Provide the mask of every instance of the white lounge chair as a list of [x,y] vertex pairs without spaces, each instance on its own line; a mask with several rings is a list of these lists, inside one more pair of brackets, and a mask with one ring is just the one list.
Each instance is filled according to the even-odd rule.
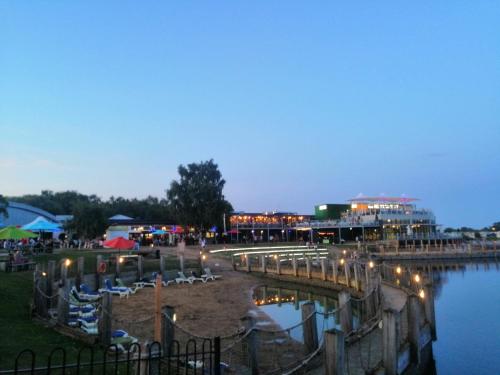
[[120,297],[120,298],[124,297],[124,296],[128,298],[128,297],[131,293],[130,288],[126,287],[113,287],[110,280],[109,279],[105,279],[105,288],[98,289],[100,293],[108,293],[121,296]]
[[213,275],[210,269],[210,268],[206,267],[208,268],[204,268],[205,274],[201,275],[201,277],[208,281],[209,280],[216,281],[214,280],[219,279],[223,277],[220,275]]

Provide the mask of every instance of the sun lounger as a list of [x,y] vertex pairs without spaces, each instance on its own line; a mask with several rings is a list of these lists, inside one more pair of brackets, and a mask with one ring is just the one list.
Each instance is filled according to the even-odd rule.
[[131,294],[135,294],[138,289],[140,289],[141,288],[133,287],[135,288],[127,287],[124,283],[120,278],[116,278],[117,288],[124,288],[128,289]]
[[70,303],[72,303],[76,305],[79,305],[88,304],[96,301],[100,296],[98,297],[91,295],[82,294],[77,291],[76,287],[73,286],[70,291]]
[[[138,342],[137,338],[133,337],[134,336],[129,336],[127,332],[122,330],[117,330],[113,332],[112,331],[111,344],[112,345],[116,345],[116,347],[120,352],[124,352],[128,350],[131,346],[133,344]],[[110,349],[114,350],[114,346],[111,346]]]
[[214,280],[219,279],[223,277],[220,275],[213,275],[210,269],[210,268],[206,267],[208,268],[204,268],[205,274],[201,275],[201,277],[208,281],[209,280],[216,281]]
[[135,286],[138,288],[142,288],[147,286],[152,287],[156,287],[156,280],[157,272],[153,272],[151,278],[149,279],[145,277],[144,277],[138,282],[134,283],[134,287]]
[[96,291],[92,291],[88,285],[83,283],[81,284],[80,285],[80,295],[84,295],[89,297],[93,296],[96,300],[97,299],[101,297],[101,294],[100,293]]
[[166,272],[162,277],[162,284],[163,286],[167,286],[171,284],[176,283],[176,280],[174,279],[170,279],[167,274]]
[[180,276],[176,278],[175,281],[178,285],[179,284],[183,283],[182,284],[186,283],[193,284],[194,280],[185,276],[183,272],[178,272],[178,276]]
[[125,296],[127,299],[130,293],[131,295],[130,288],[126,287],[113,287],[110,280],[109,279],[105,279],[105,288],[99,289],[99,292],[104,293],[108,293],[121,296],[120,297],[120,298]]

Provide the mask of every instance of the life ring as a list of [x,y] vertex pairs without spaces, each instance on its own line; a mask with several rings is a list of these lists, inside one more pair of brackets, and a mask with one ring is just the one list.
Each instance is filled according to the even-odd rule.
[[102,263],[101,261],[98,267],[98,273],[105,273],[106,271],[106,263],[102,261]]

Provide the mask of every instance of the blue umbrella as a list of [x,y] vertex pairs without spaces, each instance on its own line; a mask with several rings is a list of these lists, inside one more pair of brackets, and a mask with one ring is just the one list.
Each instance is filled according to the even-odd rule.
[[166,231],[159,229],[154,231],[150,234],[155,235],[163,235],[167,233]]
[[42,217],[38,216],[34,221],[23,226],[22,227],[23,230],[38,231],[52,232],[61,231],[60,225],[52,222],[47,221],[47,220]]

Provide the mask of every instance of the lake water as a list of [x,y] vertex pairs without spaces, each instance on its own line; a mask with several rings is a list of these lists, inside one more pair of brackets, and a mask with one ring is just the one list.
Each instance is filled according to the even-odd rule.
[[[481,375],[500,374],[500,268],[496,265],[472,265],[464,265],[458,270],[442,272],[434,272],[436,325],[437,339],[433,344],[433,351],[438,375]],[[283,328],[294,326],[302,321],[300,306],[308,300],[313,299],[318,312],[331,312],[339,305],[335,297],[328,297],[285,289],[269,288],[258,288],[255,292],[254,299],[262,310]],[[317,318],[318,333],[325,328],[340,328],[334,314],[324,319]],[[302,331],[300,327],[291,331],[291,337],[302,342]]]
[[435,298],[435,304],[437,339],[433,344],[434,357],[438,374],[472,374],[477,375],[488,374],[500,374],[500,271],[494,263],[488,266],[482,265],[466,265],[462,270],[439,273],[438,289]]

